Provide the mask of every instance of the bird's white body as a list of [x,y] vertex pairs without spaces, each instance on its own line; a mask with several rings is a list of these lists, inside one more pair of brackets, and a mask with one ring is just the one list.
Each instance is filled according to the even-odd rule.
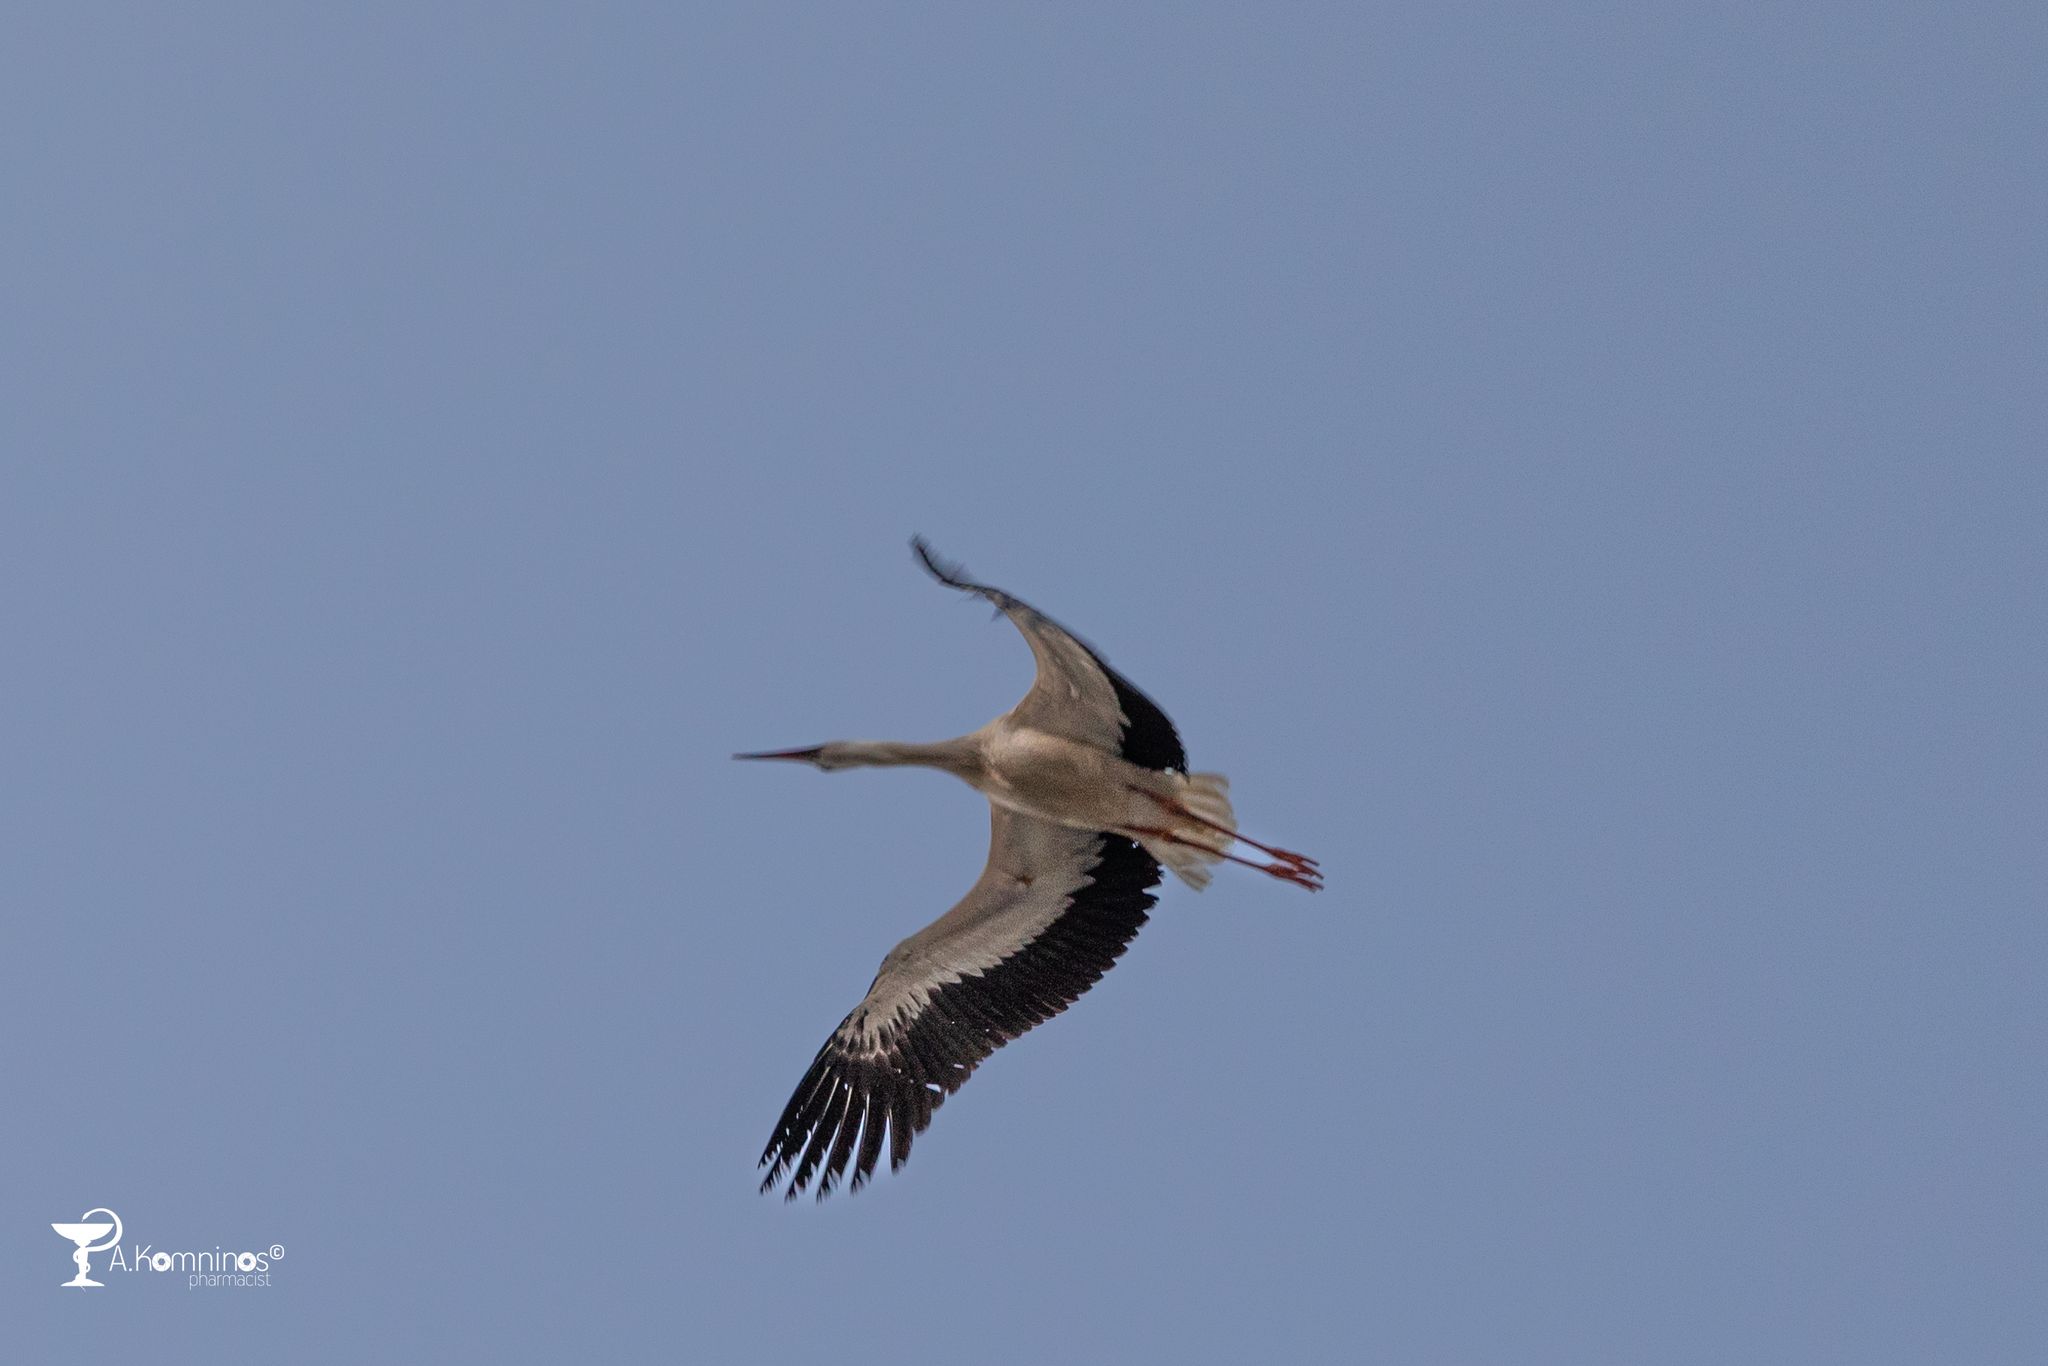
[[[800,760],[824,769],[912,764],[950,772],[984,793],[991,805],[990,853],[980,880],[953,909],[890,950],[866,996],[828,1039],[790,1101],[762,1158],[765,1191],[788,1173],[792,1197],[817,1174],[821,1198],[852,1163],[856,1190],[873,1171],[886,1137],[898,1167],[940,1103],[997,1047],[1066,1007],[1108,970],[1146,919],[1162,864],[1198,890],[1221,860],[1242,863],[1314,891],[1321,886],[1316,861],[1240,837],[1222,775],[1188,772],[1179,738],[1165,713],[1070,633],[1006,592],[969,581],[916,541],[917,553],[935,578],[989,600],[1022,631],[1038,663],[1037,679],[1018,705],[970,735],[931,744],[855,741],[738,757]],[[1238,839],[1274,857],[1264,864],[1227,852]]]
[[[1102,749],[1016,723],[1007,715],[967,738],[978,746],[983,765],[967,780],[997,806],[1076,829],[1118,832],[1142,845],[1152,856],[1198,890],[1210,880],[1209,866],[1219,860],[1209,846],[1221,826],[1234,832],[1235,819],[1227,797],[1228,780],[1219,774],[1189,775],[1140,767]],[[1160,799],[1185,804],[1207,820],[1199,825],[1173,817]],[[1163,825],[1194,843],[1176,844],[1139,832]]]

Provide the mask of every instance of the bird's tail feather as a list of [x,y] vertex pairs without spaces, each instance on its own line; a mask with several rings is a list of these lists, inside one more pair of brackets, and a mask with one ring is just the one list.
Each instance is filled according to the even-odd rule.
[[1218,773],[1160,774],[1171,783],[1170,798],[1200,820],[1173,817],[1165,825],[1185,843],[1155,838],[1143,840],[1146,850],[1190,887],[1200,891],[1211,879],[1211,866],[1221,861],[1221,854],[1233,842],[1236,820],[1228,795],[1228,778]]

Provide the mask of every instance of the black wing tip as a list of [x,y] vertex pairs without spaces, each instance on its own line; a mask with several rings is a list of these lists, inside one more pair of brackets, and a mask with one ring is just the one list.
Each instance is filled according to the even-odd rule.
[[837,1190],[851,1195],[869,1184],[885,1145],[893,1151],[893,1171],[909,1156],[913,1136],[928,1126],[930,1106],[920,1115],[911,1095],[919,1086],[915,1064],[880,1065],[847,1057],[835,1031],[792,1099],[758,1165],[766,1171],[758,1190],[764,1195],[779,1190],[786,1203],[808,1192],[821,1202]]
[[935,579],[948,586],[968,591],[977,591],[983,586],[969,580],[964,566],[944,559],[936,553],[927,539],[920,534],[913,536],[910,543],[915,554],[923,566]]

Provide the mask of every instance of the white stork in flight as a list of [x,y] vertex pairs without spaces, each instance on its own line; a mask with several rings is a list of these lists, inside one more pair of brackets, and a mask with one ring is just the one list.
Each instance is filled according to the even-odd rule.
[[[866,995],[824,1043],[787,1105],[761,1158],[764,1193],[788,1174],[788,1199],[816,1178],[821,1200],[852,1164],[854,1191],[872,1176],[887,1136],[893,1169],[900,1168],[938,1106],[996,1049],[1069,1006],[1113,965],[1146,920],[1164,864],[1192,888],[1203,888],[1218,860],[1243,864],[1313,891],[1322,885],[1316,860],[1238,836],[1223,775],[1188,772],[1181,742],[1164,712],[1081,641],[1044,615],[999,589],[969,581],[918,538],[911,543],[923,566],[944,584],[981,596],[1019,627],[1037,660],[1035,683],[1015,708],[967,736],[930,744],[853,741],[734,757],[802,761],[827,771],[860,766],[924,765],[951,773],[983,792],[992,805],[990,852],[982,876],[954,908],[889,951]],[[1228,852],[1237,840],[1270,857],[1263,863]]]

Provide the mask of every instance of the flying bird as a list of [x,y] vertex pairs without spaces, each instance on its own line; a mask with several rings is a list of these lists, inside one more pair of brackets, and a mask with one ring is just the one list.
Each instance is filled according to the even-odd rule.
[[[967,577],[917,537],[911,544],[922,565],[943,584],[984,598],[1020,630],[1036,659],[1036,680],[1017,706],[969,735],[935,743],[840,741],[807,748],[734,755],[740,759],[797,761],[828,771],[861,766],[925,766],[956,775],[984,794],[991,804],[990,851],[981,877],[955,907],[889,951],[867,993],[824,1043],[782,1114],[761,1158],[764,1194],[787,1178],[787,1199],[815,1181],[822,1200],[853,1164],[852,1191],[872,1177],[886,1138],[892,1170],[900,1168],[937,1108],[998,1048],[1069,1006],[1113,965],[1147,919],[1164,866],[1193,888],[1202,889],[1219,861],[1242,864],[1312,891],[1322,887],[1317,860],[1239,836],[1222,774],[1189,772],[1180,738],[1161,709],[1075,636],[1019,599]],[[1267,856],[1263,862],[1230,851],[1239,842]]]

